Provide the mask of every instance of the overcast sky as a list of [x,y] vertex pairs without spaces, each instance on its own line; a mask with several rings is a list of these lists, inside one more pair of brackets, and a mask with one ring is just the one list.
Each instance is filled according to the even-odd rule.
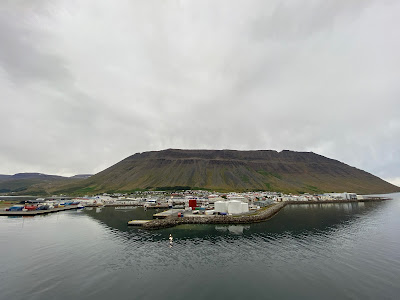
[[66,0],[1,0],[0,8],[0,174],[13,174],[19,172],[37,172],[65,175],[97,172],[137,152],[174,148],[197,149],[260,149],[312,151],[367,171],[400,185],[400,0],[320,0],[200,1]]

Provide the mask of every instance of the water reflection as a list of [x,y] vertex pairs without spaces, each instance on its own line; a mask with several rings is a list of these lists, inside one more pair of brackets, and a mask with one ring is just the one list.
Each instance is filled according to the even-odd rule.
[[276,235],[289,234],[295,237],[302,238],[306,235],[314,234],[319,234],[322,232],[331,233],[341,226],[345,226],[356,221],[362,216],[371,213],[385,203],[341,203],[338,204],[288,205],[275,216],[265,222],[246,225],[182,225],[172,228],[153,231],[146,231],[139,228],[127,226],[127,222],[134,219],[139,220],[147,220],[152,219],[153,214],[163,211],[158,209],[151,209],[145,210],[140,207],[130,207],[118,208],[120,207],[87,208],[84,210],[85,214],[99,221],[103,224],[123,237],[129,239],[140,237],[145,238],[167,240],[171,232],[176,239],[183,240],[189,240],[199,238],[208,238],[221,237],[229,235],[233,238],[248,238],[254,235],[269,237]]
[[228,231],[230,233],[238,235],[244,234],[243,233],[245,229],[247,230],[250,229],[250,225],[215,225],[215,230],[220,232],[224,232]]
[[[69,211],[26,219],[16,219],[0,218],[0,258],[0,299],[108,299],[112,298],[157,299],[162,298],[183,299],[190,295],[190,299],[231,298],[312,299],[397,299],[399,293],[398,282],[400,266],[400,241],[398,233],[400,226],[400,202],[389,201],[380,203],[321,205],[290,205],[266,222],[248,225],[184,225],[163,230],[148,231],[127,226],[127,221],[134,219],[150,219],[155,210],[145,211],[141,208],[121,209],[106,207],[97,212],[93,209],[87,209],[82,212]],[[173,238],[172,248],[169,239],[170,233]]]

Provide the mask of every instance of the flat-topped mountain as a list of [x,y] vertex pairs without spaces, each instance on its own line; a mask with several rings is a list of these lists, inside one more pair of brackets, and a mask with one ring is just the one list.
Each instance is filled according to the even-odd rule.
[[83,193],[110,192],[127,192],[140,189],[162,190],[180,188],[195,189],[199,188],[222,191],[264,190],[298,193],[307,192],[311,193],[330,192],[354,192],[362,194],[397,192],[400,188],[389,183],[369,173],[335,160],[310,152],[297,152],[285,150],[280,152],[270,150],[248,151],[224,150],[190,150],[168,149],[168,150],[137,153],[127,158],[99,173],[68,188],[70,192],[77,191]]

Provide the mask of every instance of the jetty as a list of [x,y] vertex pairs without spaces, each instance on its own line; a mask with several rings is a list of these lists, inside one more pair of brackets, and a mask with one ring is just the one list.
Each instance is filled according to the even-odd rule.
[[0,211],[0,216],[30,216],[43,215],[51,213],[55,213],[57,212],[78,209],[78,205],[70,205],[62,207],[61,207],[45,210],[41,210],[21,211],[6,211],[4,210]]
[[318,200],[298,201],[286,201],[287,204],[332,204],[349,203],[368,202],[377,202],[391,200],[393,199],[386,197],[366,197],[362,199],[346,199],[340,200],[342,199],[334,200]]
[[248,224],[253,223],[262,222],[270,218],[281,210],[281,209],[288,204],[285,202],[281,202],[262,209],[252,214],[240,215],[231,215],[233,216],[224,215],[202,216],[201,218],[196,216],[188,216],[180,217],[176,216],[176,213],[171,211],[163,212],[170,215],[161,219],[157,218],[152,220],[147,220],[141,224],[136,222],[129,224],[134,221],[128,222],[128,225],[133,225],[140,226],[145,229],[152,230],[173,227],[178,225],[187,224]]
[[185,211],[182,209],[170,209],[159,213],[157,213],[153,215],[153,219],[164,219],[171,216],[175,216],[179,213],[183,213]]
[[129,221],[128,224],[130,226],[142,226],[146,223],[152,221],[150,220],[131,220],[133,221]]
[[234,215],[203,215],[200,217],[191,215],[187,216],[185,213],[183,217],[176,216],[182,211],[178,209],[172,209],[153,215],[153,220],[148,220],[140,222],[136,221],[132,221],[128,222],[128,225],[140,226],[145,229],[152,230],[172,227],[184,224],[248,224],[262,222],[272,217],[287,205],[308,204],[329,204],[333,203],[337,204],[346,203],[369,202],[390,200],[390,198],[382,197],[369,197],[364,199],[352,200],[337,200],[315,201],[284,201],[273,204],[263,208],[257,211],[244,214]]

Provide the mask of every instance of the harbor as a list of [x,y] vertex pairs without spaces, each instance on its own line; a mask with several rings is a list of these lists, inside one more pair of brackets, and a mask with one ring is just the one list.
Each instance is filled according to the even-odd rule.
[[234,201],[222,203],[215,203],[213,207],[218,207],[217,212],[214,210],[206,210],[199,214],[194,207],[185,210],[179,209],[170,209],[153,215],[153,220],[129,221],[128,226],[140,226],[145,229],[152,230],[167,228],[185,224],[247,224],[263,222],[267,220],[276,214],[287,205],[292,204],[292,205],[331,204],[337,204],[365,202],[378,202],[388,200],[391,198],[383,197],[368,197],[370,198],[350,199],[342,199],[319,201],[315,200],[305,201],[282,201],[274,203],[262,208],[253,206],[251,211],[244,211],[234,214],[227,214],[223,204],[229,208],[229,204],[238,204]]
[[50,199],[38,198],[34,200],[22,201],[0,211],[0,216],[34,216],[85,208],[89,210],[94,209],[98,212],[105,207],[112,207],[116,209],[132,209],[139,208],[145,211],[150,210],[147,214],[147,220],[130,220],[127,225],[152,230],[172,227],[185,224],[248,224],[262,222],[272,217],[288,204],[297,204],[301,205],[312,204],[370,202],[387,200],[390,198],[371,196],[361,196],[354,193],[333,193],[317,195],[289,195],[271,192],[223,193],[189,190],[179,193],[147,192],[145,197],[135,197],[124,195],[101,195],[69,199]]
[[19,210],[11,211],[1,210],[0,212],[0,216],[31,216],[42,215],[59,212],[64,211],[79,209],[80,209],[79,205],[67,205],[69,206],[58,207],[45,210],[25,210],[27,211]]
[[157,213],[153,215],[153,219],[164,219],[168,217],[174,216],[178,216],[178,214],[183,214],[185,211],[182,209],[170,209],[159,213]]
[[142,226],[147,223],[151,221],[149,220],[131,220],[133,221],[129,221],[128,224],[128,225],[133,226]]
[[274,204],[259,211],[253,214],[247,215],[215,215],[209,216],[205,215],[201,216],[193,216],[195,215],[187,216],[171,216],[167,218],[161,219],[157,219],[147,222],[143,223],[142,228],[152,230],[173,227],[178,225],[189,224],[248,224],[262,222],[270,218],[277,213],[284,207],[288,204],[284,202],[285,203],[280,203]]
[[[184,212],[182,217],[172,217],[183,223],[155,230],[146,229],[146,225],[135,226],[135,224],[169,221],[167,219],[153,220],[153,215],[167,209],[154,210],[136,206],[129,209],[120,209],[110,206],[73,210],[36,217],[0,217],[0,229],[3,273],[0,275],[4,299],[53,299],[60,295],[65,295],[64,299],[80,298],[82,294],[92,295],[91,299],[127,298],[132,297],[140,299],[176,298],[176,290],[171,291],[168,287],[187,282],[180,299],[192,294],[198,299],[228,296],[233,299],[246,296],[249,290],[237,285],[242,281],[251,288],[255,296],[265,298],[266,292],[276,298],[295,299],[300,294],[306,298],[330,299],[347,298],[349,290],[360,292],[363,298],[384,296],[388,299],[395,299],[398,289],[396,285],[399,274],[398,256],[400,197],[388,195],[395,201],[343,202],[293,205],[288,203],[277,213],[262,221],[249,224],[226,223],[246,216],[228,215],[212,215],[216,220],[208,223],[197,224],[210,216],[200,211],[192,216],[189,211]],[[326,293],[326,288],[334,288],[339,282],[344,288],[330,298]],[[320,279],[321,289],[309,289],[315,282],[316,275]],[[206,289],[199,288],[205,279],[219,284],[208,284]],[[57,279],[69,284],[48,285]],[[292,282],[283,292],[281,282]],[[77,285],[80,289],[71,289],[71,285]],[[138,295],[146,289],[146,296]],[[222,219],[221,224],[214,224],[218,219]],[[171,233],[173,240],[172,247],[169,238]],[[154,284],[162,288],[154,290]],[[127,226],[132,219],[134,224]],[[22,280],[25,288],[21,288]]]

